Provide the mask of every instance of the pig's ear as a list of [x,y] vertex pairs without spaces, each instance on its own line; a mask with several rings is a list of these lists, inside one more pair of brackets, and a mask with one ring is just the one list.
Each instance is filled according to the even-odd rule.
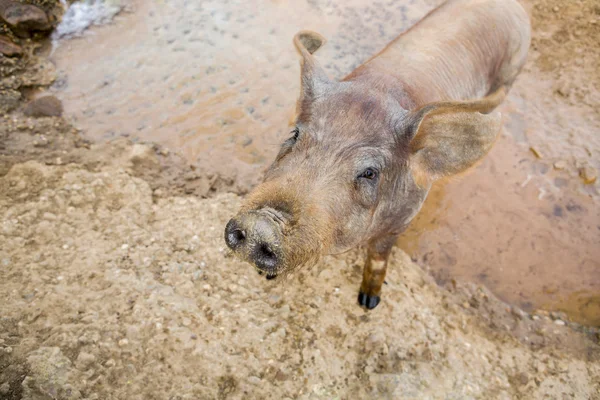
[[494,144],[502,125],[500,113],[485,114],[492,111],[505,97],[504,88],[481,100],[465,102],[444,102],[427,105],[413,114],[408,134],[410,139],[410,164],[416,179],[422,183],[462,172],[472,166],[486,154]]
[[318,94],[319,90],[330,81],[322,67],[317,62],[312,55],[326,42],[326,39],[318,33],[310,31],[299,31],[294,38],[294,44],[301,56],[301,77],[302,89],[301,98],[311,98]]

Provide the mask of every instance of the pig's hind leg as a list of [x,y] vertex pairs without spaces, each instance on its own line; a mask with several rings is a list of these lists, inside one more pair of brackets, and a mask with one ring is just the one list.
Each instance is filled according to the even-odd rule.
[[384,282],[386,273],[389,256],[392,248],[397,238],[396,234],[380,238],[369,241],[367,256],[363,272],[363,278],[358,298],[359,304],[369,309],[375,308],[380,302],[381,289]]

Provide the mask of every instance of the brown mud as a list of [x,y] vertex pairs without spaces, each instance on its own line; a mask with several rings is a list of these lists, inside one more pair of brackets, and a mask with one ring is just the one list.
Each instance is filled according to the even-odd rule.
[[[13,38],[24,49],[23,56],[0,59],[15,68],[2,70],[2,88],[11,82],[19,96],[0,124],[0,399],[88,399],[321,398],[600,399],[600,338],[598,330],[570,320],[593,324],[598,319],[598,229],[597,184],[584,186],[578,174],[583,162],[598,169],[597,121],[598,70],[593,69],[597,34],[592,2],[576,2],[582,10],[553,11],[563,3],[547,1],[531,8],[535,31],[533,56],[502,111],[507,115],[506,132],[486,161],[468,175],[436,188],[422,216],[400,244],[421,266],[400,249],[395,249],[382,304],[370,313],[355,305],[364,254],[361,248],[337,257],[326,257],[313,267],[280,281],[266,281],[226,253],[222,237],[223,226],[239,205],[240,197],[224,191],[244,192],[249,186],[235,170],[220,172],[213,158],[194,160],[167,140],[143,144],[149,138],[134,134],[105,142],[88,130],[85,120],[74,120],[69,99],[63,96],[66,118],[24,116],[28,101],[55,78],[73,78],[47,62],[48,49],[34,40]],[[335,42],[358,45],[358,52],[328,64],[333,75],[343,74],[358,58],[373,52],[366,37],[343,37],[375,7],[351,11],[354,19],[331,27],[326,33]],[[261,156],[240,161],[251,179],[275,150],[264,146],[274,129],[283,129],[285,110],[250,128],[265,125],[253,140]],[[277,91],[289,106],[295,100],[296,62],[292,49],[261,66],[290,62],[290,80],[256,92]],[[333,21],[339,11],[333,2],[309,2],[310,15]],[[565,25],[569,38],[580,38],[570,50],[543,40]],[[547,307],[554,312],[524,313],[517,304],[538,308],[542,302],[565,295],[571,298]],[[226,139],[209,153],[235,157],[237,144],[228,146]],[[523,275],[511,267],[525,258],[540,266]],[[271,37],[286,46],[294,25]],[[224,124],[224,136],[234,138],[242,128]],[[315,29],[309,17],[298,17],[296,24]],[[566,56],[583,47],[582,62]],[[425,3],[406,12],[426,11],[432,4]],[[388,23],[384,14],[375,14],[370,20]],[[581,25],[591,27],[585,35],[574,35]],[[545,138],[569,143],[566,147],[549,144]],[[448,283],[441,289],[427,271],[429,265],[437,281]],[[570,272],[570,261],[582,264],[575,274]],[[541,226],[548,235],[532,241]],[[544,158],[536,159],[528,149],[533,146]],[[492,291],[513,302],[511,307],[497,298]],[[546,252],[562,263],[547,263]],[[528,230],[518,224],[533,218]],[[179,80],[184,71],[173,71],[172,77]],[[77,76],[77,60],[72,60],[73,75]],[[384,34],[372,46],[384,45]],[[179,113],[179,102],[168,110]],[[190,147],[203,141],[196,136]],[[121,29],[116,25],[96,30]],[[486,283],[489,289],[467,280]],[[510,218],[497,215],[511,211]],[[228,98],[238,100],[234,90]]]

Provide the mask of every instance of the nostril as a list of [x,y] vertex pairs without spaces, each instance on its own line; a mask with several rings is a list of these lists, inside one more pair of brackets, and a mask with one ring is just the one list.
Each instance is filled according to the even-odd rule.
[[273,251],[269,245],[265,243],[262,243],[257,246],[255,254],[256,254],[256,265],[260,268],[266,270],[272,270],[276,268],[277,264],[277,255]]
[[235,241],[240,242],[244,241],[246,237],[245,231],[244,231],[240,229],[237,229],[232,232],[233,238],[234,236]]
[[243,229],[239,228],[237,224],[233,220],[228,223],[225,232],[225,240],[227,244],[231,249],[235,249],[244,243],[246,239],[246,233]]
[[264,257],[270,259],[275,259],[275,255],[273,251],[271,250],[269,246],[265,244],[261,244],[259,250],[263,256]]

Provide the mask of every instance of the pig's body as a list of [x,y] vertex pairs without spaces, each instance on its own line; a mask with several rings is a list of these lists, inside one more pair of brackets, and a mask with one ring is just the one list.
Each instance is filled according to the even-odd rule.
[[239,215],[228,223],[225,233],[226,242],[238,256],[251,262],[269,278],[315,259],[318,255],[342,252],[362,243],[368,243],[368,253],[358,302],[370,309],[377,306],[392,245],[419,210],[434,180],[463,171],[482,158],[493,145],[501,126],[499,113],[489,114],[501,102],[524,64],[530,40],[529,18],[517,0],[450,0],[430,13],[425,18],[340,82],[331,81],[311,55],[325,42],[321,36],[312,32],[300,32],[293,40],[302,57],[302,89],[297,108],[296,127],[265,176],[265,181],[250,194]]
[[404,98],[399,99],[405,108],[412,109],[434,102],[452,100],[465,100],[481,98],[503,85],[510,86],[516,77],[525,61],[530,40],[529,19],[525,11],[516,0],[451,0],[435,9],[413,27],[393,41],[384,49],[350,74],[344,81],[367,82],[370,87],[378,86],[383,90],[403,88]]

